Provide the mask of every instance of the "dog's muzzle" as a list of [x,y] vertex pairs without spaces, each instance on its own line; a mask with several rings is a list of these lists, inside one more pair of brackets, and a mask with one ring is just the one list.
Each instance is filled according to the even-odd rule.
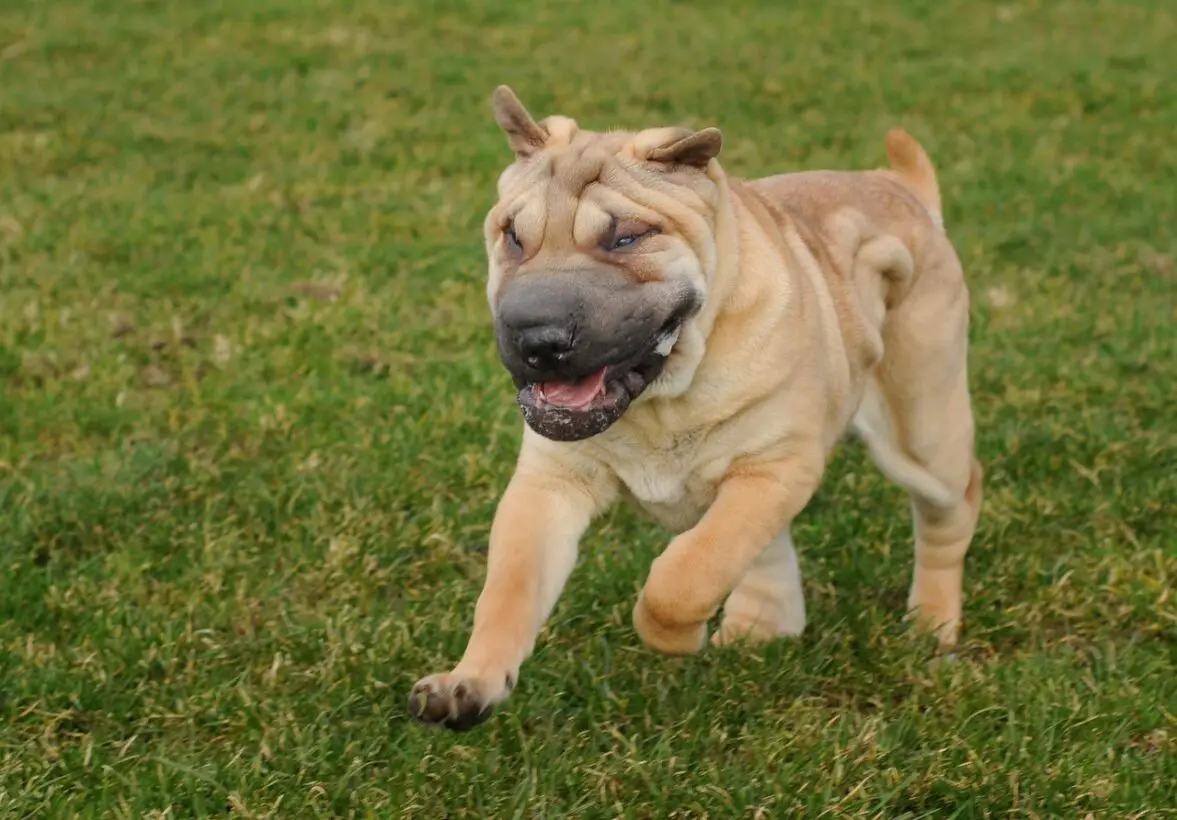
[[519,390],[518,401],[527,424],[542,436],[559,441],[574,441],[597,435],[619,420],[632,402],[658,377],[676,343],[681,327],[698,309],[702,301],[692,287],[666,282],[636,283],[613,269],[602,271],[534,273],[519,277],[503,290],[496,305],[496,335],[501,359]]

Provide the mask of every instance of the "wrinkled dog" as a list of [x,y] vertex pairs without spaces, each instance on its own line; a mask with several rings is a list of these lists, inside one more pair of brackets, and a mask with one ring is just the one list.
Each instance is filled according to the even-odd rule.
[[723,618],[711,642],[760,641],[800,633],[806,623],[802,584],[789,526],[817,488],[830,450],[849,427],[861,435],[882,471],[910,492],[915,517],[915,564],[907,613],[946,647],[955,642],[961,618],[963,567],[981,504],[981,470],[974,456],[974,431],[966,371],[969,298],[958,257],[943,229],[935,170],[918,141],[899,129],[887,134],[888,171],[791,173],[742,183],[726,176],[719,163],[721,132],[662,127],[633,132],[592,133],[557,115],[536,123],[509,88],[494,92],[494,113],[516,156],[499,181],[499,200],[485,219],[489,296],[500,356],[516,385],[526,428],[518,464],[493,521],[487,574],[466,652],[454,670],[421,679],[410,696],[410,710],[420,721],[463,730],[482,722],[509,693],[576,560],[579,540],[594,516],[626,497],[677,534],[653,564],[632,616],[643,643],[662,653],[696,653],[707,643],[707,622],[723,605]]

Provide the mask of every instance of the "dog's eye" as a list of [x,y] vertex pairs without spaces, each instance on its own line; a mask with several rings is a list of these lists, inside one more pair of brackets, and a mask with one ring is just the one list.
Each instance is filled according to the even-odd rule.
[[515,231],[513,224],[507,226],[504,232],[508,245],[517,250],[522,250],[522,246]]
[[630,232],[615,236],[608,244],[608,250],[617,250],[634,245],[640,240],[652,234],[657,233],[657,228],[646,228],[637,232]]

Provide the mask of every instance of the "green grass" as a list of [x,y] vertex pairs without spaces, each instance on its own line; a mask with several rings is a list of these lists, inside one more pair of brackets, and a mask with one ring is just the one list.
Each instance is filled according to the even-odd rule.
[[[1177,13],[1168,2],[926,2],[545,4],[315,0],[66,0],[0,4],[0,817],[712,817],[1157,817],[1177,815],[1177,428],[1177,88],[1173,74]],[[449,668],[464,647],[494,505],[510,473],[522,426],[492,344],[479,226],[508,151],[489,114],[489,91],[508,81],[538,116],[562,111],[595,128],[677,123],[722,126],[729,174],[881,165],[885,129],[901,123],[926,143],[940,169],[948,222],[975,294],[971,368],[988,496],[968,569],[966,640],[956,663],[938,667],[899,622],[912,562],[907,504],[850,442],[796,529],[812,620],[804,638],[746,654],[731,649],[673,661],[643,650],[628,620],[636,590],[668,536],[624,509],[607,516],[585,541],[581,564],[509,703],[486,726],[463,736],[429,731],[407,720],[404,697],[417,676]]]

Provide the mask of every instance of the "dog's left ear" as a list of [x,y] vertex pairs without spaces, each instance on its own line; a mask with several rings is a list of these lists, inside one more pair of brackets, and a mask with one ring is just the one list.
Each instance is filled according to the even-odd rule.
[[509,144],[518,158],[526,158],[541,150],[547,142],[550,135],[544,128],[538,125],[511,89],[504,84],[495,89],[491,100],[496,121],[507,135]]
[[647,159],[654,162],[683,164],[700,168],[706,168],[710,160],[718,156],[722,147],[722,133],[718,128],[710,127],[678,138],[667,144],[651,149],[647,154]]

